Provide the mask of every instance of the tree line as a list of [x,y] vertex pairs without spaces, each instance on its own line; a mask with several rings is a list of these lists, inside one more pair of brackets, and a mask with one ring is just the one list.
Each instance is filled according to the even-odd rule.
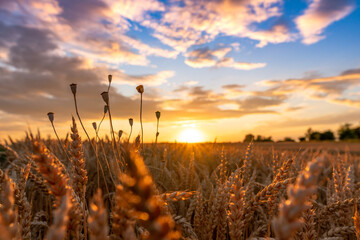
[[[352,126],[352,124],[346,123],[341,125],[335,134],[332,130],[320,131],[313,130],[312,128],[308,128],[304,135],[298,138],[298,141],[302,142],[311,141],[333,141],[337,140],[342,141],[360,141],[360,126]],[[255,142],[274,142],[271,136],[267,137],[259,135],[255,136],[252,134],[247,134],[242,142],[249,142],[252,140]],[[277,142],[295,142],[294,138],[289,137],[285,137],[285,138]]]

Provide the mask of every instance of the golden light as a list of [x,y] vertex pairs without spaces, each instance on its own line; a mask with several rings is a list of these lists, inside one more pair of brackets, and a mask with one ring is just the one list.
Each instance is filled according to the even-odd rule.
[[197,129],[193,128],[189,128],[185,129],[180,133],[178,139],[176,139],[180,142],[194,143],[199,142],[203,142],[204,140],[204,136],[202,132]]

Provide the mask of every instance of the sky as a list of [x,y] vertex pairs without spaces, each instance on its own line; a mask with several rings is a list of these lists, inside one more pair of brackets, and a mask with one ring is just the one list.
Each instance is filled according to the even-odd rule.
[[[143,105],[144,141],[154,142],[156,131],[155,111],[161,111],[159,141],[241,141],[247,133],[272,137],[276,140],[286,137],[296,138],[302,136],[309,127],[320,131],[329,129],[336,131],[340,125],[346,123],[358,124],[360,117],[360,16],[359,1],[351,0],[175,0],[164,1],[149,0],[0,0],[0,138],[21,139],[28,128],[54,137],[46,112],[55,112],[55,126],[62,138],[70,131],[71,117],[75,112],[73,100],[69,84],[78,83],[77,96],[80,114],[89,133],[93,136],[92,122],[99,122],[103,114],[104,103],[99,94],[107,89],[107,74],[114,76],[110,92],[110,103],[115,131],[123,130],[123,138],[127,140],[130,129],[128,118],[134,118],[133,138],[140,133],[139,113],[140,109],[140,95],[136,90],[137,85],[144,84]],[[109,121],[106,117],[99,134],[109,134]]]

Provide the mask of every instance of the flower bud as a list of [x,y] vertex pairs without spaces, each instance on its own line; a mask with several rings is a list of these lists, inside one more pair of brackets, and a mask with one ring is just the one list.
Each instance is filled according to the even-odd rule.
[[160,111],[156,111],[155,114],[156,114],[156,118],[159,119],[161,114]]
[[108,80],[110,84],[112,81],[112,75],[108,75]]
[[96,122],[93,122],[92,125],[95,131],[97,130],[97,126]]
[[76,96],[77,88],[77,84],[73,83],[71,84],[70,85],[71,90],[74,96],[75,94]]
[[129,118],[129,122],[130,126],[133,126],[133,118]]
[[54,113],[52,112],[48,112],[47,114],[49,119],[52,124],[54,120]]
[[144,89],[143,85],[140,85],[136,87],[136,89],[141,95],[144,91]]
[[104,101],[108,106],[109,104],[109,96],[108,92],[105,91],[101,93],[101,95]]
[[104,114],[106,114],[108,110],[108,106],[106,104],[104,107]]

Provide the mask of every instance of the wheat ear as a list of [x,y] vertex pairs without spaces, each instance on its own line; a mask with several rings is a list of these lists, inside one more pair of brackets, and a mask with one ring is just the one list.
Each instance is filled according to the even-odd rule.
[[317,157],[314,161],[310,162],[304,171],[298,176],[295,184],[288,187],[288,199],[281,204],[279,208],[279,216],[273,220],[273,227],[276,235],[279,240],[286,240],[291,239],[294,233],[302,226],[302,222],[300,218],[303,212],[311,207],[311,205],[308,199],[311,195],[315,193],[316,189],[315,183],[316,185],[317,178],[321,171],[323,162],[323,157]]
[[107,240],[108,231],[107,216],[107,211],[104,207],[102,196],[101,189],[98,189],[97,193],[94,196],[89,208],[90,212],[89,221],[89,232],[92,240]]
[[45,237],[45,240],[65,240],[67,225],[69,221],[69,212],[71,207],[70,192],[71,191],[67,191],[67,192],[61,199],[61,203],[59,207],[59,208],[54,211],[54,218],[52,226],[49,229]]
[[0,170],[2,174],[1,188],[0,197],[0,229],[3,230],[0,235],[3,235],[5,239],[17,239],[19,236],[19,227],[17,223],[17,212],[15,209],[14,187],[10,178],[4,173]]

